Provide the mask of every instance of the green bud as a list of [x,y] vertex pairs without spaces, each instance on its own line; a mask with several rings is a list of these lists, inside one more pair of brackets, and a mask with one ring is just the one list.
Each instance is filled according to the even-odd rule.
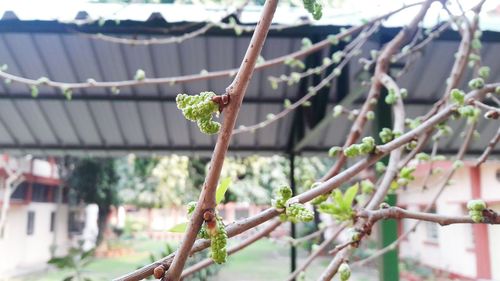
[[41,77],[37,79],[37,84],[40,85],[48,84],[49,81],[50,83],[50,80],[46,77]]
[[360,155],[359,147],[355,144],[352,145],[348,147],[344,150],[344,155],[347,157],[351,158],[356,157]]
[[389,92],[385,98],[385,102],[390,105],[392,105],[396,103],[397,99],[397,97],[395,93],[391,93],[391,91],[389,91]]
[[210,134],[215,134],[219,132],[221,124],[212,120],[214,113],[218,114],[219,107],[217,103],[213,102],[212,99],[216,94],[212,92],[203,92],[198,95],[193,95],[181,94],[177,95],[176,100],[177,106],[182,112],[185,117],[192,122],[196,122],[198,126],[203,133]]
[[386,143],[390,142],[394,138],[394,134],[392,130],[388,128],[383,128],[381,132],[379,134],[380,140],[381,138],[382,143]]
[[366,180],[361,181],[361,189],[363,194],[371,194],[373,193],[375,189],[374,185],[370,180],[366,179]]
[[469,200],[467,204],[467,209],[477,211],[481,211],[487,208],[486,203],[482,200]]
[[473,39],[471,42],[471,47],[476,50],[478,50],[482,48],[482,44],[480,40],[478,39]]
[[368,111],[366,115],[367,120],[374,120],[375,116],[374,112],[372,111]]
[[358,231],[354,229],[351,229],[350,232],[351,240],[352,242],[356,242],[360,241],[361,237],[361,233]]
[[331,157],[336,157],[342,150],[342,148],[338,146],[334,146],[329,149],[328,154]]
[[302,204],[298,203],[294,203],[286,207],[285,213],[287,216],[289,221],[294,223],[299,222],[308,222],[313,220],[314,218],[314,213],[308,209]]
[[336,105],[333,109],[333,117],[337,117],[341,115],[343,111],[343,106],[341,105]]
[[327,39],[329,40],[330,44],[334,45],[338,45],[339,41],[337,36],[335,35],[328,35]]
[[490,74],[490,68],[486,66],[483,66],[478,69],[478,76],[483,79],[485,80],[489,78]]
[[144,70],[140,69],[137,69],[137,70],[135,74],[134,79],[137,81],[141,81],[145,79],[146,78],[146,74]]
[[113,86],[111,89],[112,94],[117,95],[120,93],[120,89],[117,87]]
[[382,173],[386,170],[386,166],[382,161],[381,163],[380,161],[375,164],[375,169],[377,173]]
[[460,104],[458,105],[463,105],[465,100],[465,94],[464,92],[457,89],[452,89],[450,93],[451,100],[455,103]]
[[454,168],[452,169],[458,169],[464,166],[464,165],[463,161],[459,160],[455,160],[453,163],[452,167]]
[[397,180],[397,184],[400,186],[407,186],[408,184],[408,180],[404,178],[400,178]]
[[60,88],[62,89],[61,90],[63,94],[66,98],[67,100],[71,100],[72,98],[72,92],[71,88],[64,86]]
[[344,55],[344,52],[342,51],[337,51],[332,54],[332,61],[335,63],[339,63],[342,59]]
[[468,84],[471,89],[479,89],[483,88],[485,84],[483,78],[477,78],[470,80]]
[[311,40],[308,38],[303,38],[301,42],[302,44],[302,49],[306,49],[310,48],[313,44]]
[[471,219],[476,223],[481,223],[483,220],[484,219],[482,215],[474,214],[475,215],[471,215]]
[[340,279],[341,281],[345,281],[349,280],[349,279],[351,275],[351,270],[348,264],[344,262],[339,266],[339,267],[338,271],[340,275]]
[[430,156],[426,153],[419,153],[416,155],[416,159],[419,161],[428,161],[430,160]]
[[30,87],[31,91],[31,95],[34,99],[35,98],[38,96],[39,92],[38,87],[34,85],[33,85],[31,86]]
[[403,99],[406,98],[407,98],[408,94],[408,92],[406,88],[401,88],[400,90],[400,94]]

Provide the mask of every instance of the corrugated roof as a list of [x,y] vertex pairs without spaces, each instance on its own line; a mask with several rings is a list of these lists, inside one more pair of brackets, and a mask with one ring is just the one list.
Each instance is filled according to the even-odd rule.
[[[0,149],[12,153],[117,155],[130,152],[140,153],[187,152],[211,152],[217,138],[200,133],[196,125],[184,119],[175,104],[175,97],[179,92],[194,93],[207,90],[223,93],[231,78],[223,78],[172,85],[147,85],[122,88],[120,95],[113,95],[109,90],[101,89],[75,90],[72,101],[67,101],[54,89],[40,86],[38,99],[33,99],[27,86],[18,84],[0,85]],[[213,30],[204,35],[178,44],[139,46],[117,44],[93,39],[72,31],[74,26],[51,21],[0,21],[0,63],[7,63],[11,73],[35,79],[45,76],[55,81],[77,82],[92,78],[98,81],[128,80],[133,77],[137,69],[144,69],[148,77],[166,77],[199,73],[203,70],[212,71],[238,67],[251,37],[247,36],[234,37],[231,30]],[[451,68],[454,53],[458,45],[458,35],[449,31],[425,49],[423,56],[398,82],[410,92],[406,105],[411,115],[421,115],[443,93],[446,75]],[[251,125],[265,119],[267,114],[282,111],[284,99],[296,100],[302,93],[297,85],[273,90],[267,80],[268,75],[278,76],[291,70],[282,65],[255,72],[236,125]],[[254,133],[244,133],[234,136],[229,150],[243,152],[285,152],[288,148],[294,113],[275,123]],[[272,31],[262,53],[264,58],[271,59],[300,49],[302,36],[308,36],[315,40],[320,40],[329,34],[338,32],[339,26],[302,26],[283,31]],[[324,151],[333,145],[341,145],[351,125],[346,119],[340,118],[330,123],[320,136],[304,146],[303,151]],[[121,26],[85,27],[83,31],[96,33],[100,30],[126,37],[126,29],[141,34],[139,38],[162,37],[158,22],[143,23],[128,21]],[[482,58],[491,66],[491,80],[499,81],[500,75],[500,53],[496,52],[500,46],[500,33],[486,32]],[[497,123],[482,121],[478,125],[482,138],[471,146],[473,151],[480,152],[496,131]],[[393,36],[398,29],[384,28],[362,49],[365,54],[382,44],[378,40]],[[304,108],[304,120],[295,120],[310,130],[322,115],[315,111],[314,104],[312,108]],[[348,75],[351,92],[361,87],[356,78],[361,67],[354,60],[349,64]],[[327,92],[329,96],[326,114],[330,114],[331,106],[345,94],[338,92],[338,84],[334,83]],[[456,137],[441,143],[443,150],[449,152],[456,150],[460,144],[460,137]],[[454,127],[464,128],[459,122],[452,122]],[[313,55],[309,63],[316,63]],[[471,77],[469,72],[463,81]]]

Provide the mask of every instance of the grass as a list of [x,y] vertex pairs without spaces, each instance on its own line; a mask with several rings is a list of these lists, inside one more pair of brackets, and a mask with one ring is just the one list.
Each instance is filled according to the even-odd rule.
[[[289,247],[265,239],[255,243],[247,248],[229,257],[227,263],[221,267],[219,273],[211,278],[212,281],[227,281],[231,280],[246,281],[260,281],[285,280],[289,272],[290,268]],[[91,278],[93,281],[110,280],[126,273],[142,265],[149,263],[149,257],[150,253],[157,254],[163,247],[164,243],[158,241],[146,240],[136,240],[127,242],[135,250],[134,254],[120,257],[108,258],[98,258],[87,267],[87,277]],[[34,281],[60,281],[70,274],[68,271],[54,270],[20,277],[11,281],[31,280]],[[326,257],[321,257],[308,268],[307,275],[307,280],[315,280],[327,265],[330,260]],[[298,254],[299,258],[298,263],[299,265],[305,258],[307,254],[299,248]],[[375,279],[366,278],[366,274],[362,274],[351,280],[367,281]]]

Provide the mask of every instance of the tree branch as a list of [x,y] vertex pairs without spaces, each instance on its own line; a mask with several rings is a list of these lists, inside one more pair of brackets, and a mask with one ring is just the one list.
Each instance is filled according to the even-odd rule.
[[[146,78],[140,81],[136,80],[110,81],[104,82],[95,81],[79,82],[75,83],[67,82],[52,81],[49,79],[42,81],[23,77],[9,73],[4,71],[0,71],[0,77],[29,86],[46,86],[61,89],[67,88],[72,90],[86,88],[118,88],[122,87],[143,85],[166,84],[172,85],[182,83],[234,76],[239,69],[225,69],[227,70],[214,71],[201,74],[194,74],[178,76],[174,77]],[[298,59],[323,49],[331,45],[330,39],[325,39],[315,44],[309,48],[301,50],[266,61],[256,66],[254,70],[260,70],[281,64],[286,60],[291,58]],[[352,27],[339,34],[335,35],[338,40],[342,39],[357,33],[365,27],[370,25],[376,22],[387,18],[405,9],[422,4],[418,2],[407,5],[378,17],[377,17],[366,23],[361,25]]]
[[217,185],[231,137],[242,102],[251,78],[254,71],[255,65],[263,46],[277,6],[278,0],[268,0],[265,4],[261,16],[251,40],[239,70],[234,80],[225,91],[231,98],[231,102],[226,106],[224,116],[224,121],[214,149],[206,179],[196,207],[194,211],[183,240],[172,263],[172,265],[168,270],[164,279],[167,281],[176,281],[178,280],[189,253],[203,222],[205,212],[214,210],[216,206],[215,194]]
[[486,160],[493,150],[500,139],[500,126],[495,135],[490,141],[487,147],[483,153],[477,161],[475,165],[477,167],[486,161]]
[[[227,255],[231,255],[243,249],[257,241],[262,238],[268,235],[282,223],[276,219],[274,221],[270,222],[270,224],[263,229],[257,232],[251,236],[247,238],[240,243],[232,247],[227,250]],[[183,271],[181,278],[182,279],[192,274],[213,264],[213,260],[211,258],[207,258],[191,266]]]
[[[443,226],[454,224],[471,224],[476,223],[468,216],[449,216],[431,213],[421,212],[416,212],[410,211],[397,207],[388,207],[390,208],[375,210],[361,210],[356,213],[356,217],[366,218],[371,221],[375,222],[379,220],[386,219],[413,219],[422,221],[431,222],[437,223]],[[482,223],[489,224],[500,224],[500,216],[495,213],[489,217],[485,217],[485,221]]]

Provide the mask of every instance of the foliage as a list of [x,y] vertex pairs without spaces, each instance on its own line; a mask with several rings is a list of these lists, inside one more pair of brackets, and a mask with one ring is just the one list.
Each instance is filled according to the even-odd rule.
[[71,248],[66,256],[62,257],[55,257],[49,260],[48,263],[60,269],[69,269],[71,272],[71,274],[63,279],[63,281],[90,281],[91,279],[85,276],[85,269],[90,263],[94,261],[94,251],[93,249],[85,251],[81,248]]
[[181,94],[177,95],[176,100],[177,106],[182,112],[186,119],[191,121],[196,122],[201,131],[206,134],[215,134],[219,132],[221,124],[212,120],[214,114],[218,115],[219,111],[219,105],[211,99],[217,95],[212,92],[203,92],[198,95],[193,95]]
[[305,207],[303,204],[296,202],[289,203],[288,201],[292,196],[292,189],[288,186],[281,186],[275,190],[275,196],[272,202],[272,206],[279,210],[284,211],[280,216],[281,221],[289,221],[293,223],[302,222],[308,222],[314,220],[314,213]]
[[347,221],[352,219],[354,214],[353,206],[352,206],[357,193],[358,193],[359,186],[358,182],[347,189],[344,194],[338,189],[334,190],[332,193],[333,202],[324,202],[319,205],[319,211],[324,213],[329,214],[339,221]]
[[189,168],[189,158],[186,156],[181,156],[173,154],[172,155],[160,158],[158,163],[152,170],[152,175],[158,183],[155,189],[155,195],[158,203],[157,207],[174,206],[182,206],[184,202],[188,202],[197,198],[200,186],[194,186],[194,185],[190,177]]
[[470,200],[467,204],[467,208],[469,211],[469,215],[474,222],[479,223],[483,221],[484,219],[483,214],[483,210],[487,209],[486,204],[483,200]]
[[107,226],[107,218],[110,211],[110,206],[119,204],[118,179],[115,169],[115,161],[111,159],[85,158],[77,161],[69,177],[68,182],[74,193],[76,193],[77,197],[87,203],[93,203],[97,204],[99,208],[98,219],[98,226],[99,230],[97,238],[97,245],[102,241],[104,231]]
[[230,157],[226,158],[221,174],[221,179],[231,178],[231,188],[226,194],[224,202],[232,201],[245,202],[256,204],[268,204],[272,191],[275,186],[289,182],[288,173],[288,161],[284,158],[280,156],[264,157],[254,155],[243,158],[241,157]]
[[158,164],[159,160],[158,158],[137,158],[133,154],[125,158],[116,160],[116,171],[119,177],[118,185],[119,187],[119,194],[122,201],[129,204],[132,204],[138,207],[151,208],[163,205],[162,204],[156,194],[158,183],[158,179],[151,176],[154,167]]

